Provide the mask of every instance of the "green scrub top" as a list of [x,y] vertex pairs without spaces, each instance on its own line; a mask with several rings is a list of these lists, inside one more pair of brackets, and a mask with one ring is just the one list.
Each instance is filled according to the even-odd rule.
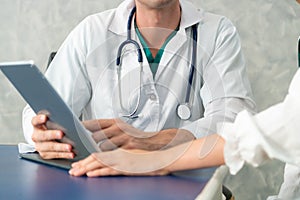
[[136,33],[142,45],[146,56],[152,72],[154,78],[156,73],[161,59],[165,48],[168,43],[176,34],[179,29],[179,26],[170,34],[162,46],[157,53],[154,59],[153,56],[148,45],[140,32],[135,22],[135,27]]

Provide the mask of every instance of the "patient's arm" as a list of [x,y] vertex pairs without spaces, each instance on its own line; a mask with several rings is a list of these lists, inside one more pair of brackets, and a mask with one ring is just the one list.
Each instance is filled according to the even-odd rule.
[[223,154],[224,140],[216,134],[209,136],[179,145],[169,149],[158,151],[130,150],[119,149],[109,152],[95,153],[85,159],[73,164],[72,168],[69,172],[71,175],[76,176],[86,175],[92,177],[96,176],[119,175],[163,175],[177,171],[201,168],[222,165],[224,162]]

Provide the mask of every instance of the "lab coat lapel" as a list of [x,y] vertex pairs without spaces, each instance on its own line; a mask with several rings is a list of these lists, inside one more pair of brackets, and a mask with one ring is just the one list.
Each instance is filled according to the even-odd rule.
[[159,65],[155,78],[156,79],[158,79],[161,74],[164,70],[167,65],[171,62],[172,58],[173,58],[180,55],[179,51],[184,44],[185,44],[187,40],[187,36],[186,35],[185,30],[180,28],[180,29],[177,33],[169,42],[166,46],[160,62]]
[[135,5],[134,0],[126,0],[120,4],[116,9],[115,15],[111,22],[110,26],[108,28],[111,32],[116,33],[116,34],[126,36],[127,34],[127,24],[129,16],[131,11]]

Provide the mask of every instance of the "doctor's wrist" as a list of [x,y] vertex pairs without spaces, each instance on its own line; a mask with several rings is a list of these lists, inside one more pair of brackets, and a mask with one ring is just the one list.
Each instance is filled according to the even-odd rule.
[[192,141],[196,139],[194,135],[189,131],[184,129],[166,129],[161,131],[162,133],[162,135],[169,135],[169,141],[166,145],[164,149],[166,149]]

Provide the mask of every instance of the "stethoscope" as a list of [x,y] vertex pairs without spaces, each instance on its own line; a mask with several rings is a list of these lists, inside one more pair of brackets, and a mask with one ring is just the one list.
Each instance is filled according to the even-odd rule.
[[[117,71],[118,75],[119,104],[123,113],[119,116],[126,118],[133,119],[140,117],[136,114],[140,104],[140,99],[142,91],[141,90],[142,79],[143,69],[143,58],[141,48],[137,41],[133,40],[131,37],[131,25],[134,15],[136,11],[136,7],[134,7],[130,13],[127,24],[127,39],[123,42],[121,44],[118,49],[116,63],[118,67]],[[121,81],[122,59],[122,54],[124,47],[129,44],[134,45],[137,51],[138,62],[140,66],[139,82],[140,82],[139,92],[137,102],[132,112],[126,110],[123,104],[122,98]],[[197,47],[197,37],[198,33],[197,28],[198,24],[192,25],[193,41],[192,60],[190,68],[189,75],[188,83],[186,93],[185,102],[178,105],[176,109],[178,117],[183,120],[188,120],[191,116],[191,110],[190,97],[192,86],[194,75],[196,59]]]

